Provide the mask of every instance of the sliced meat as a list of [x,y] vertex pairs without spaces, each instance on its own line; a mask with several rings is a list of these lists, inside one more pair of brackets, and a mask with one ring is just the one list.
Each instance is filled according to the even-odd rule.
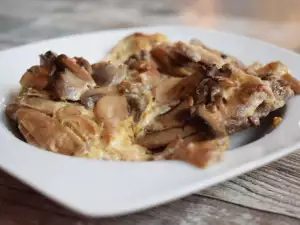
[[224,152],[229,148],[229,138],[227,137],[222,137],[224,138],[219,138],[212,140],[203,141],[195,142],[190,142],[190,143],[181,145],[181,143],[179,143],[176,147],[175,145],[175,150],[171,157],[169,158],[176,160],[182,160],[189,163],[193,164],[199,167],[204,168],[215,163],[220,161],[223,157]]
[[33,143],[42,148],[55,152],[68,155],[73,155],[80,151],[84,151],[86,147],[85,143],[75,134],[69,129],[60,124],[54,119],[41,112],[32,109],[28,109],[22,108],[17,111],[17,117],[19,125],[21,129],[20,130],[28,142]]
[[58,109],[67,105],[69,103],[54,101],[37,97],[35,97],[21,96],[21,97],[17,99],[16,104],[21,108],[25,107],[28,108],[34,109],[38,111],[46,114],[52,116]]
[[162,152],[154,156],[155,160],[163,160],[167,159],[172,160],[181,160],[192,164],[198,166],[196,167],[204,168],[221,160],[225,151],[229,148],[229,137],[216,138],[218,139],[200,141],[188,142],[184,141],[183,139],[179,138],[174,141]]

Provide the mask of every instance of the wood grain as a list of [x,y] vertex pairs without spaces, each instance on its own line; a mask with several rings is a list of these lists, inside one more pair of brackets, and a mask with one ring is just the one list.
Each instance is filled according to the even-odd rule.
[[300,152],[297,152],[271,164],[232,180],[210,188],[200,193],[201,195],[208,196],[241,205],[267,211],[274,212],[294,217],[300,219]]
[[63,208],[48,200],[32,190],[25,191],[21,183],[11,188],[1,184],[0,191],[0,224],[6,225],[9,224],[32,225],[46,224],[47,225],[79,225],[100,225],[104,224],[115,225],[138,225],[181,224],[189,224],[193,225],[199,224],[203,225],[210,224],[218,225],[235,224],[246,224],[250,225],[265,224],[295,225],[299,224],[299,220],[277,214],[269,213],[257,210],[239,206],[229,203],[210,198],[193,195],[178,201],[173,202],[165,205],[141,212],[121,217],[102,219],[91,219],[82,217],[71,212]]

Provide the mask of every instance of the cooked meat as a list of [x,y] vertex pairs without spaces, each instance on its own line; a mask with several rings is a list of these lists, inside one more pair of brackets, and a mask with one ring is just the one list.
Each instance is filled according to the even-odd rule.
[[86,147],[83,141],[75,134],[69,129],[61,125],[57,121],[43,113],[32,109],[28,109],[22,108],[17,111],[17,118],[19,125],[21,128],[20,130],[24,136],[26,140],[32,143],[36,143],[39,147],[55,152],[68,155],[73,155],[80,151],[84,151]]
[[224,136],[223,138],[219,138],[211,140],[185,143],[182,139],[177,139],[174,143],[167,147],[168,148],[158,155],[154,158],[157,160],[165,159],[182,160],[190,163],[202,168],[206,167],[221,160],[225,151],[229,148],[229,138]]
[[119,41],[117,45],[112,49],[106,57],[105,60],[110,61],[114,61],[125,62],[130,56],[134,55],[139,54],[141,50],[145,51],[149,51],[155,46],[161,43],[168,42],[168,41],[167,37],[159,33],[151,35],[146,35],[142,33],[135,33],[131,35],[130,35]]
[[[103,61],[91,65],[86,59],[79,57],[70,58],[65,55],[57,55],[50,51],[40,56],[40,65],[33,66],[23,75],[20,81],[22,88],[16,100],[6,107],[6,115],[18,124],[18,128],[28,143],[58,153],[96,159],[138,161],[166,159],[186,161],[200,167],[205,167],[221,159],[224,151],[229,147],[229,135],[250,126],[259,126],[262,119],[278,108],[283,107],[292,96],[300,93],[300,82],[292,76],[288,68],[280,62],[273,62],[265,65],[255,63],[247,67],[234,57],[209,47],[197,40],[186,43],[179,41],[171,44],[164,35],[158,34],[148,35],[136,33],[122,39],[110,52]],[[157,153],[158,148],[161,152]]]
[[224,53],[215,49],[210,48],[202,43],[200,40],[196,39],[192,39],[190,42],[190,44],[194,46],[198,46],[221,58],[224,60],[224,63],[228,63],[232,64],[237,67],[241,69],[246,69],[246,66],[239,60],[235,57]]
[[119,84],[126,77],[128,72],[126,66],[122,65],[118,66],[110,62],[100,62],[92,65],[93,70],[93,74],[92,75],[97,85],[102,86],[110,86]]
[[38,97],[33,97],[23,96],[19,96],[21,97],[17,99],[16,102],[20,108],[23,107],[34,109],[38,111],[42,112],[48,115],[53,115],[53,113],[61,107],[62,107],[68,104],[69,103],[63,102],[54,101],[46,99],[45,99]]
[[14,121],[18,120],[17,119],[16,113],[17,111],[20,107],[18,104],[13,103],[11,104],[10,104],[6,107],[5,112],[6,116],[10,119]]
[[284,80],[288,85],[294,92],[296,94],[300,94],[300,82],[290,74],[289,73],[285,73],[287,74],[282,75],[283,82]]

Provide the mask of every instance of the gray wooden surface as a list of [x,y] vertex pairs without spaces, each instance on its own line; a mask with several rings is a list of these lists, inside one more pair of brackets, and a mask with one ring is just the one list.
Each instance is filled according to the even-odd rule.
[[[228,0],[190,0],[186,1],[174,0],[153,0],[149,1],[129,0],[51,0],[0,0],[0,50],[35,41],[59,36],[105,29],[145,25],[178,24],[194,25],[225,30],[245,34],[263,39],[285,47],[296,49],[300,46],[299,36],[300,26],[293,26],[300,23],[298,10],[300,6],[300,1],[293,0],[280,1],[276,0],[250,1]],[[201,192],[171,203],[138,213],[121,217],[95,220],[79,216],[57,205],[3,172],[0,172],[0,225],[37,225],[41,224],[46,225],[127,225],[194,224],[254,224],[278,224],[282,225],[295,224],[300,224],[300,151],[260,169],[207,189]],[[283,35],[274,35],[279,28],[287,33]]]

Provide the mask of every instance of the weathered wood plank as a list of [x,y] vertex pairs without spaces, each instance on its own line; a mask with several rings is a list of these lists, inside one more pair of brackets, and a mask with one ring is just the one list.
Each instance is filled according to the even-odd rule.
[[200,193],[201,195],[208,196],[241,205],[254,208],[295,217],[300,219],[300,151],[299,151],[280,160],[252,172],[210,188]]
[[262,224],[263,225],[269,224],[276,225],[294,225],[299,224],[299,220],[277,214],[267,213],[256,210],[238,206],[228,203],[204,197],[194,195],[178,201],[142,212],[117,218],[97,219],[80,218],[70,215],[57,214],[38,207],[25,206],[21,204],[7,200],[4,201],[1,207],[0,216],[0,224],[6,225],[10,224],[31,225],[105,225],[103,224],[116,225],[166,225],[170,224],[175,225],[183,225],[187,224],[192,225],[207,225],[211,224],[218,225],[235,225],[239,224],[256,225]]

